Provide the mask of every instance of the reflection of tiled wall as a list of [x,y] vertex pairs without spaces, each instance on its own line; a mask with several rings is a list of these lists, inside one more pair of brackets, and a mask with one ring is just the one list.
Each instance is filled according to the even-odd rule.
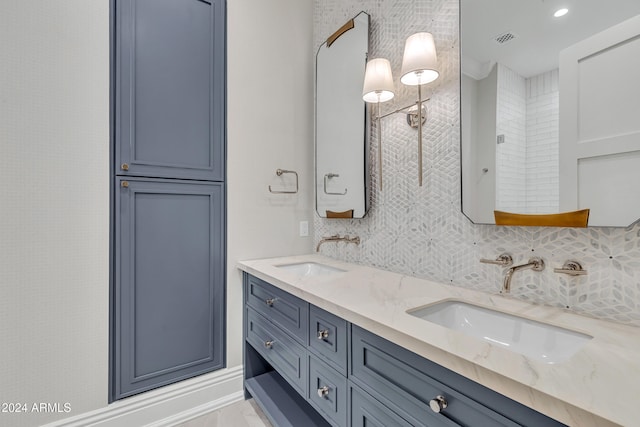
[[496,145],[496,210],[527,213],[527,193],[526,158],[527,152],[526,123],[527,116],[526,89],[525,79],[516,72],[501,64],[497,64],[497,96],[496,133],[504,137],[504,142]]
[[[534,302],[569,308],[577,312],[640,326],[640,224],[628,229],[594,228],[585,229],[475,226],[460,212],[460,158],[458,0],[315,0],[314,35],[315,47],[347,20],[362,10],[370,12],[372,25],[370,57],[386,56],[392,63],[397,92],[395,100],[383,106],[387,112],[415,100],[416,90],[398,83],[404,39],[416,31],[431,31],[435,36],[441,75],[437,81],[427,86],[429,120],[425,128],[424,143],[425,179],[423,187],[417,186],[416,131],[407,126],[402,115],[391,116],[383,121],[384,190],[372,189],[371,210],[362,220],[331,220],[315,218],[315,241],[330,234],[358,234],[363,240],[359,246],[331,242],[322,246],[321,252],[332,257],[468,288],[497,293],[501,282],[503,269],[478,263],[480,257],[494,257],[504,251],[512,253],[517,263],[525,262],[532,255],[542,256],[548,263],[544,272],[521,271],[515,275],[512,290],[514,297]],[[552,273],[567,259],[578,259],[590,271],[586,277],[571,277]],[[369,155],[372,165],[373,184],[377,185],[377,142],[373,131]]]
[[527,213],[546,213],[559,211],[559,89],[558,84],[559,70],[555,69],[526,79],[527,127],[526,133],[527,139]]
[[504,142],[496,145],[496,209],[510,212],[533,213],[553,213],[559,211],[559,166],[558,162],[559,112],[558,69],[526,79],[502,64],[498,64],[496,134],[504,136]]

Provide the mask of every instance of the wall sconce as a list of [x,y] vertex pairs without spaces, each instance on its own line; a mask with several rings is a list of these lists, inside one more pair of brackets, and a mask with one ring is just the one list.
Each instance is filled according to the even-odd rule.
[[[437,69],[437,57],[434,40],[432,34],[424,32],[411,35],[406,41],[403,58],[401,76],[401,82],[406,85],[413,86],[418,86],[418,100],[416,104],[416,115],[419,110],[422,117],[422,95],[421,86],[436,80],[439,76]],[[417,120],[418,124],[418,162],[419,186],[422,186],[422,122],[421,117]]]
[[370,103],[377,103],[378,139],[378,157],[380,181],[380,189],[382,189],[382,156],[381,133],[381,119],[395,113],[406,112],[408,125],[418,128],[418,174],[419,186],[422,186],[423,165],[422,156],[422,127],[426,120],[426,109],[422,104],[430,99],[423,100],[421,86],[435,80],[440,76],[437,67],[437,55],[433,35],[424,31],[413,35],[406,39],[401,71],[401,83],[410,86],[418,86],[418,100],[414,103],[383,115],[380,112],[380,104],[395,97],[390,63],[387,59],[377,58],[368,62],[366,67],[363,94],[364,101]]
[[381,116],[380,107],[381,103],[391,100],[394,96],[394,88],[390,62],[386,59],[382,58],[377,58],[369,61],[366,66],[363,90],[363,100],[368,103],[377,103],[377,118],[376,116],[378,131],[378,152],[379,182],[380,190],[382,190],[382,149]]

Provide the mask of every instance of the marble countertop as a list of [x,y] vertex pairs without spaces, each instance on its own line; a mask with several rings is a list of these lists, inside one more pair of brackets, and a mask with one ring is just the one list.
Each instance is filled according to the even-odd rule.
[[[238,268],[410,350],[443,366],[571,426],[636,426],[640,420],[640,329],[628,326],[581,316],[552,307],[531,304],[508,297],[475,291],[364,266],[346,263],[319,255],[308,255],[241,261]],[[407,314],[407,310],[451,298],[458,299],[591,335],[593,339],[567,361],[555,364],[547,364]],[[303,277],[276,266],[302,262],[315,262],[342,269],[344,273]]]

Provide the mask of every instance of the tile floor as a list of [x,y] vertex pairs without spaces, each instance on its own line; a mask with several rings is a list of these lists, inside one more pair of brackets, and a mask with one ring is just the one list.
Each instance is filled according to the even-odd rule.
[[250,399],[232,404],[216,411],[181,424],[175,427],[272,427],[272,425],[255,403],[253,399]]

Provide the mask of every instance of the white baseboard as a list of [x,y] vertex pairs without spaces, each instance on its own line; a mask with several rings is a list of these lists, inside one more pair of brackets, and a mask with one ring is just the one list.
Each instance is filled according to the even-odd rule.
[[159,421],[148,424],[144,427],[170,427],[175,426],[219,409],[236,402],[244,400],[244,393],[242,390],[219,399],[187,410],[170,417],[165,418]]
[[170,427],[197,417],[244,399],[242,384],[243,374],[242,365],[201,376],[115,402],[103,408],[48,424],[42,427],[139,427],[143,426],[154,427]]

